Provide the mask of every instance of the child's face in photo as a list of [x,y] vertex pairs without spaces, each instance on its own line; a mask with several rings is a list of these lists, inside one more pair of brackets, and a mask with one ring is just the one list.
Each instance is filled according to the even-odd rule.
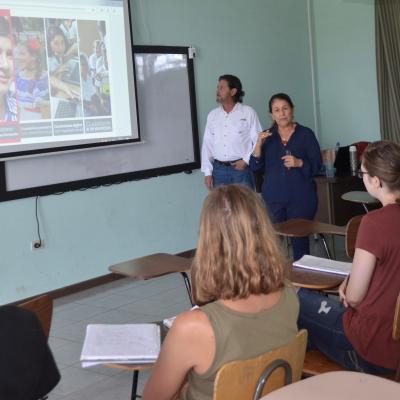
[[14,65],[13,50],[12,43],[10,38],[6,36],[0,36],[0,94],[3,95],[8,91],[14,76]]
[[17,65],[17,69],[19,68],[23,69],[28,68],[33,64],[34,60],[32,56],[28,50],[25,45],[18,45],[15,52],[15,61]]
[[65,47],[66,49],[65,42],[63,36],[60,35],[56,35],[51,41],[50,43],[51,49],[54,55],[59,56],[63,56],[65,52]]
[[68,29],[71,28],[72,24],[72,20],[66,19],[68,20],[63,20],[63,22],[62,22],[64,26]]

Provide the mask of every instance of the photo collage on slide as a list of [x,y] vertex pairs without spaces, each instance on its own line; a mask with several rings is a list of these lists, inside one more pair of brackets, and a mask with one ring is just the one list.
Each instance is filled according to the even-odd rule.
[[105,20],[85,20],[10,16],[9,10],[0,10],[0,142],[18,142],[23,139],[68,135],[88,133],[112,132],[112,114],[110,98],[109,72],[106,41],[107,32]]

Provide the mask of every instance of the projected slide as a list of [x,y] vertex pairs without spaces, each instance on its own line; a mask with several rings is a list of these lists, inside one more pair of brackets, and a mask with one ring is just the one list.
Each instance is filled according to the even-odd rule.
[[49,0],[12,0],[6,8],[1,1],[0,16],[0,155],[4,156],[45,149],[86,144],[106,143],[115,141],[139,139],[129,25],[127,16],[126,1],[120,0],[69,0],[65,6]]

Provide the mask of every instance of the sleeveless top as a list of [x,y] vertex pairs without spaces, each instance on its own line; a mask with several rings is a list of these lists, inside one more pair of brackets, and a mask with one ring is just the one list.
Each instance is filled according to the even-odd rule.
[[299,310],[299,305],[297,295],[292,287],[286,286],[283,290],[280,300],[271,308],[255,313],[248,313],[235,311],[218,302],[212,302],[200,308],[206,314],[212,326],[216,342],[216,350],[214,359],[209,369],[203,374],[197,374],[193,369],[188,372],[188,385],[181,398],[183,400],[212,400],[214,381],[219,368],[228,362],[236,360],[243,360],[255,357],[275,348],[287,344],[297,333],[297,321]]

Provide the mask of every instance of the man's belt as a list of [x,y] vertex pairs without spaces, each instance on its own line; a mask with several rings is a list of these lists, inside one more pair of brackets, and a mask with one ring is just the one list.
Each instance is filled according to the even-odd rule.
[[220,161],[216,159],[215,158],[214,163],[225,166],[232,166],[233,164],[234,163],[242,159],[231,160],[233,161]]

